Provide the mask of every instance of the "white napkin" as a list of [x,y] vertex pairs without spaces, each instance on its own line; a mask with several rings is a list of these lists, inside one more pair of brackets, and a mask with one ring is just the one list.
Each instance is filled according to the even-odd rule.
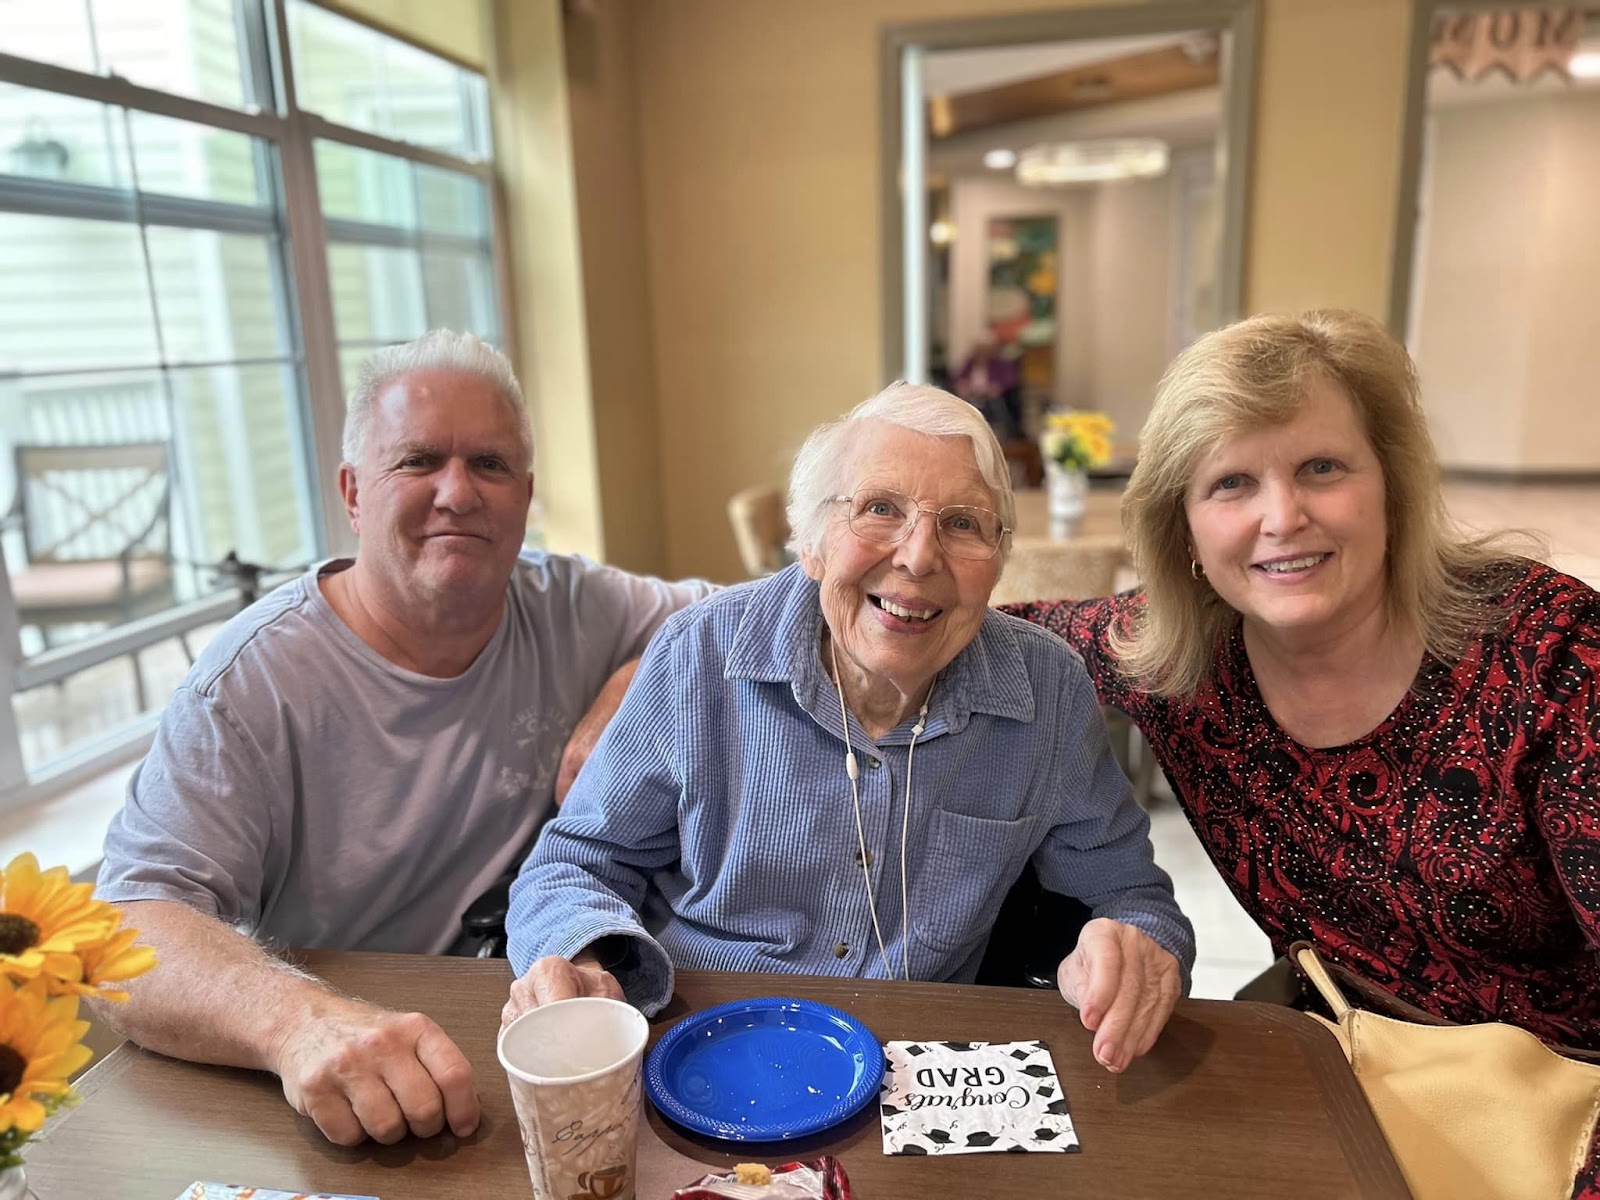
[[1080,1147],[1048,1047],[1041,1041],[999,1043],[895,1041],[885,1044],[887,1063],[880,1099],[884,1154],[949,1154],[1016,1151],[1077,1152]]

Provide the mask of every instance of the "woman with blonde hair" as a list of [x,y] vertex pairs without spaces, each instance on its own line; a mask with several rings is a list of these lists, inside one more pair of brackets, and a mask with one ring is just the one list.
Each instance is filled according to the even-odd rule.
[[1009,610],[1055,631],[1081,651],[1102,701],[1125,711],[1140,725],[1214,864],[1280,955],[1301,939],[1408,1003],[1455,1022],[1509,1021],[1553,1042],[1600,1050],[1600,594],[1578,580],[1511,552],[1505,539],[1464,536],[1448,520],[1410,357],[1377,322],[1353,312],[1321,311],[1250,319],[1201,339],[1172,363],[1159,388],[1122,509],[1142,590],[1092,602],[1023,604]]

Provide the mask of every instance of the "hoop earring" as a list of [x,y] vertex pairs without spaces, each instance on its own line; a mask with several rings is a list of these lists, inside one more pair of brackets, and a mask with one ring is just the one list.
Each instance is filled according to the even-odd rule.
[[1205,574],[1204,570],[1196,560],[1191,558],[1191,575],[1194,580],[1198,581],[1205,578]]

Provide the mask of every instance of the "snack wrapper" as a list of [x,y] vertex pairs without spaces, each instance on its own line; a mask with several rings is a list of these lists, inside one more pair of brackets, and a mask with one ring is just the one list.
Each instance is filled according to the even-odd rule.
[[790,1162],[770,1169],[770,1183],[741,1183],[734,1172],[708,1174],[691,1184],[672,1193],[670,1200],[852,1200],[851,1188],[843,1167],[836,1158],[825,1156],[811,1162]]

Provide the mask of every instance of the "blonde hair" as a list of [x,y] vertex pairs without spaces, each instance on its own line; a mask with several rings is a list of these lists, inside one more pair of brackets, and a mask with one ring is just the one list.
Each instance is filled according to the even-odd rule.
[[[934,437],[964,436],[971,441],[975,464],[992,496],[1003,526],[1010,531],[1016,524],[1015,498],[1004,453],[987,421],[972,404],[939,388],[896,381],[840,418],[815,428],[797,453],[789,483],[787,515],[792,533],[789,548],[799,555],[819,550],[829,525],[829,499],[844,488],[844,472],[852,465],[845,448],[853,434],[864,428],[856,422],[875,420]],[[1009,532],[1002,539],[997,555],[1002,568],[1012,546]]]
[[1158,385],[1153,409],[1141,432],[1139,460],[1122,499],[1123,522],[1147,600],[1142,615],[1130,627],[1112,630],[1111,646],[1125,673],[1147,690],[1167,696],[1188,696],[1211,679],[1218,645],[1242,619],[1203,578],[1193,577],[1184,499],[1198,461],[1232,434],[1288,422],[1297,415],[1311,385],[1320,378],[1337,383],[1354,403],[1383,472],[1385,488],[1386,590],[1391,616],[1417,629],[1429,654],[1448,663],[1459,658],[1469,639],[1489,622],[1496,581],[1482,569],[1509,558],[1506,539],[1463,535],[1447,515],[1441,491],[1439,465],[1422,410],[1416,370],[1405,348],[1377,321],[1351,310],[1316,310],[1297,315],[1255,316],[1199,339],[1172,362]]

